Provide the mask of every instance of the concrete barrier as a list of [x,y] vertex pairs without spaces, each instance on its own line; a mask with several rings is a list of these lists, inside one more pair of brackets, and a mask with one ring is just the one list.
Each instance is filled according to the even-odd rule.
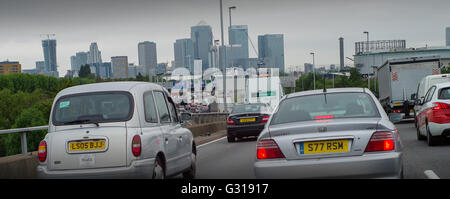
[[[4,157],[0,157],[0,179],[32,179],[37,178],[37,173],[36,168],[39,163],[37,156],[37,151],[33,152],[30,152],[25,155],[21,154]],[[192,116],[191,125],[186,127],[186,128],[190,129],[195,137],[206,134],[211,133],[217,132],[222,130],[226,130],[226,120],[227,114],[221,113],[202,113],[198,114],[193,114]]]
[[36,168],[38,164],[37,152],[30,152],[25,155],[21,154],[4,157],[0,158],[0,179],[31,179],[36,178],[37,174]]

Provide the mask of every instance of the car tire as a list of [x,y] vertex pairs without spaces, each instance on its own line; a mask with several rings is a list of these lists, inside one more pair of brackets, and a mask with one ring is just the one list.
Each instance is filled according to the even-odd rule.
[[194,179],[196,174],[196,155],[193,151],[191,154],[191,164],[190,168],[186,171],[182,173],[183,178],[186,179]]
[[436,137],[431,135],[428,124],[426,125],[427,139],[427,144],[430,146],[435,146],[437,142],[437,141]]
[[416,126],[417,138],[419,141],[427,139],[426,138],[426,136],[420,135],[420,131],[418,126],[417,125],[416,123],[417,128]]
[[235,137],[229,136],[227,136],[227,139],[229,143],[234,142],[235,142]]
[[161,165],[163,165],[160,157],[157,157],[155,161],[155,165],[153,169],[153,172],[152,179],[164,179],[165,177],[164,167]]

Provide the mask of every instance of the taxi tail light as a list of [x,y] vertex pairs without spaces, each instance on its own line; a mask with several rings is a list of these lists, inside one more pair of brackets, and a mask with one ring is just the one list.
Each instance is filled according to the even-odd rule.
[[135,157],[137,157],[141,155],[141,149],[142,151],[141,144],[141,139],[139,135],[135,135],[132,140],[132,152]]
[[270,115],[264,115],[261,121],[263,123],[269,122],[268,121],[270,117]]
[[257,159],[268,159],[281,158],[285,158],[285,156],[283,154],[275,141],[271,139],[267,139],[265,140],[260,140],[257,144]]
[[230,118],[228,118],[227,121],[227,125],[235,125],[235,122]]
[[382,131],[378,132],[374,132],[365,150],[365,152],[385,151],[390,151],[395,149],[395,144],[394,135],[392,131]]
[[44,141],[41,141],[38,147],[38,158],[40,162],[45,162],[47,157],[47,145],[46,141],[42,140]]

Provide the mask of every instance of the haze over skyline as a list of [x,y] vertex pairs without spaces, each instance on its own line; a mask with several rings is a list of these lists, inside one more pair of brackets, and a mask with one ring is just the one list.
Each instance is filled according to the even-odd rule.
[[[109,62],[112,56],[128,56],[129,63],[138,64],[138,43],[144,41],[153,41],[157,44],[158,63],[173,61],[173,43],[178,39],[190,37],[190,28],[203,20],[212,27],[214,39],[220,39],[219,0],[131,0],[125,1],[111,0],[72,1],[68,0],[0,0],[0,23],[3,31],[0,31],[0,60],[20,61],[23,69],[35,68],[35,62],[44,60],[41,40],[46,39],[38,34],[52,33],[56,34],[58,71],[62,77],[70,67],[70,57],[80,51],[88,51],[91,42],[97,42],[104,62]],[[436,0],[426,1],[420,0],[373,1],[365,0],[361,1],[353,0],[340,1],[326,0],[317,1],[309,0],[294,1],[250,0],[224,0],[224,33],[225,43],[228,43],[228,29],[229,24],[228,11],[229,5],[238,7],[232,11],[232,20],[234,25],[248,25],[249,36],[257,49],[257,35],[272,34],[284,34],[286,68],[312,61],[311,52],[315,52],[316,65],[339,64],[339,37],[344,37],[345,57],[351,57],[354,53],[354,42],[367,40],[364,31],[369,31],[370,40],[406,39],[407,47],[445,46],[445,27],[450,26],[450,16],[447,10],[450,6],[450,0]],[[257,57],[250,43],[249,52],[250,57]],[[345,64],[353,64],[347,58]]]

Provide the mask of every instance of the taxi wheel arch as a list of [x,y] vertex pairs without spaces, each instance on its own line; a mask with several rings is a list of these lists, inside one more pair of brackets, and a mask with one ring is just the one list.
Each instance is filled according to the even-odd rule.
[[158,152],[155,159],[155,163],[155,167],[157,166],[156,164],[158,164],[162,167],[163,177],[164,179],[166,175],[166,160],[164,154],[162,152]]

